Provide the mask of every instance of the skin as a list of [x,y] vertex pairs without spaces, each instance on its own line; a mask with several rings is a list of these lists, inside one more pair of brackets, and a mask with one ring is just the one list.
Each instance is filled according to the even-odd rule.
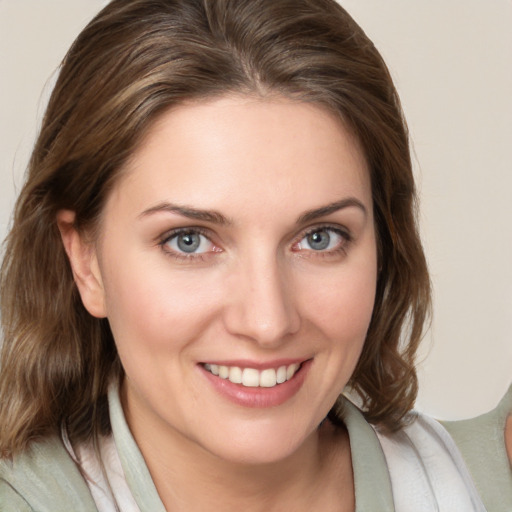
[[[126,375],[121,392],[125,415],[166,508],[179,511],[238,510],[243,502],[245,510],[354,510],[354,496],[348,434],[322,421],[349,380],[360,354],[372,314],[377,276],[377,256],[370,181],[366,163],[358,143],[337,119],[318,106],[285,100],[234,96],[175,107],[160,118],[134,155],[108,200],[102,216],[99,238],[92,245],[72,229],[73,212],[59,212],[59,225],[83,302],[93,316],[108,317]],[[233,402],[212,386],[201,364],[205,362],[240,360],[265,363],[288,358],[311,362],[300,390],[281,405],[270,407],[247,407]],[[200,250],[194,254],[180,252],[174,229],[202,230]],[[331,242],[326,250],[312,246],[307,234],[328,234]],[[208,217],[189,218],[191,209],[216,212]],[[318,210],[334,203],[339,207],[323,212]]]

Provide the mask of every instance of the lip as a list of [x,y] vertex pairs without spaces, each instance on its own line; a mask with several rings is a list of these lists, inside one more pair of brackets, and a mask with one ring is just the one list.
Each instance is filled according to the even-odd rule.
[[202,361],[201,364],[215,364],[215,365],[232,367],[234,366],[242,368],[251,368],[260,371],[272,368],[278,368],[281,366],[288,366],[292,364],[303,364],[308,361],[309,358],[294,358],[296,359],[289,358],[285,359],[282,359],[265,362],[257,362],[245,359],[233,360],[234,359],[226,360],[214,360]]
[[244,368],[253,368],[261,371],[268,368],[276,368],[280,366],[297,363],[302,365],[291,379],[283,383],[270,388],[265,388],[259,387],[255,388],[242,386],[241,384],[235,384],[226,379],[215,376],[204,368],[202,364],[197,365],[199,369],[210,384],[219,395],[240,406],[252,408],[264,408],[275,407],[283,404],[296,395],[301,388],[304,382],[312,363],[313,359],[304,360],[296,359],[281,359],[283,360],[259,363],[248,361],[213,361],[209,364],[217,364],[227,366],[238,366]]

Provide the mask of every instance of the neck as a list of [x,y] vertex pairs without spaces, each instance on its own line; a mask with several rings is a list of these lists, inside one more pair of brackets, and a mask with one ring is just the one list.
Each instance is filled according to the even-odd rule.
[[354,497],[352,472],[349,443],[346,431],[327,422],[312,433],[297,450],[284,459],[263,464],[255,464],[225,460],[209,452],[191,440],[175,432],[163,431],[156,426],[145,424],[143,430],[139,431],[137,421],[132,420],[129,407],[124,410],[134,437],[143,455],[155,485],[166,509],[175,512],[239,511],[241,507],[248,512],[268,512],[280,510],[353,510]]

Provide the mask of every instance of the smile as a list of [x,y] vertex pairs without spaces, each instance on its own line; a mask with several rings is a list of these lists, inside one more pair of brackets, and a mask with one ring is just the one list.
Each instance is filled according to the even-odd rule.
[[214,375],[227,380],[234,384],[239,384],[245,387],[258,388],[256,387],[267,388],[271,388],[290,380],[297,372],[302,365],[295,363],[288,365],[283,365],[276,368],[268,368],[260,371],[253,368],[243,368],[236,366],[227,366],[207,363],[203,365],[204,369]]

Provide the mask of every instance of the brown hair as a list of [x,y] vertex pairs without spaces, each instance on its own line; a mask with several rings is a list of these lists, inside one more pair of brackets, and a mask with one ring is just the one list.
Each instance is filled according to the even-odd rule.
[[363,31],[334,0],[114,0],[94,18],[78,37],[65,58],[30,161],[26,182],[18,199],[1,271],[1,307],[4,336],[0,377],[0,454],[10,454],[24,449],[31,440],[55,432],[65,423],[71,439],[84,440],[110,430],[105,396],[110,379],[123,375],[107,320],[91,317],[81,303],[56,224],[56,214],[61,208],[75,211],[77,229],[93,229],[118,173],[159,114],[180,102],[233,92],[253,94],[279,94],[319,104],[338,114],[361,142],[371,171],[380,267],[375,308],[363,352],[350,384],[360,394],[367,419],[395,430],[414,402],[417,390],[414,358],[430,303],[429,279],[415,221],[415,194],[406,127],[395,88],[383,60]]

